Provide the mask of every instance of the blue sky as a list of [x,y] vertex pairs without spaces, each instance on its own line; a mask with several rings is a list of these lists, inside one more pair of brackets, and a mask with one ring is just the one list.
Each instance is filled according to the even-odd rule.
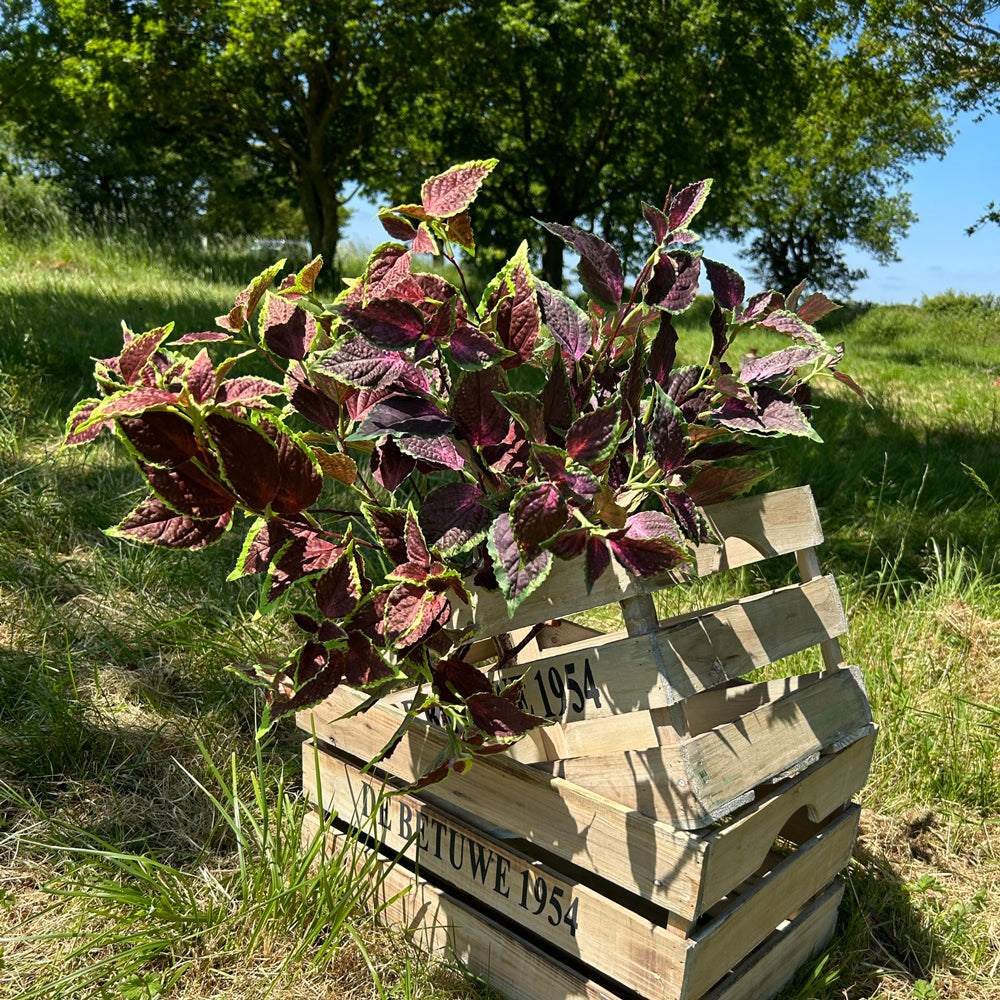
[[[957,139],[945,157],[913,165],[910,186],[913,207],[920,218],[899,247],[900,262],[882,266],[859,252],[849,251],[849,265],[867,269],[870,276],[858,285],[854,299],[882,303],[919,303],[924,295],[931,296],[951,290],[957,292],[1000,295],[1000,226],[986,225],[971,237],[965,231],[979,218],[992,200],[1000,203],[1000,118],[993,116],[977,123],[971,116],[961,116],[956,122]],[[374,220],[375,206],[359,201],[351,205],[355,212],[345,237],[368,249],[387,239],[379,224]],[[734,245],[716,240],[705,240],[706,255],[727,262],[747,275],[750,269],[742,265]],[[748,286],[755,287],[753,279],[748,279]]]

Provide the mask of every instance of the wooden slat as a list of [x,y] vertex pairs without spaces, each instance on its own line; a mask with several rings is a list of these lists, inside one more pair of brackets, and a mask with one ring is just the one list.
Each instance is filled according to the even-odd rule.
[[[847,622],[834,580],[828,575],[663,622],[655,635],[628,636],[623,632],[573,643],[544,653],[535,660],[498,673],[498,679],[508,682],[524,675],[524,706],[534,714],[567,722],[667,706],[670,698],[684,699],[846,632]],[[662,686],[665,677],[670,691]]]
[[[399,865],[384,862],[379,876],[380,921],[405,929],[409,939],[424,951],[456,961],[511,1000],[622,1000],[621,995],[593,981],[499,924]],[[306,818],[303,835],[312,836],[318,827],[318,818],[313,814]],[[335,850],[337,835],[331,831],[325,835]]]
[[[476,823],[495,826],[546,847],[557,856],[587,868],[623,888],[689,919],[699,915],[757,869],[785,822],[798,809],[811,806],[814,819],[823,818],[851,797],[866,780],[873,744],[870,737],[821,762],[732,818],[728,826],[704,835],[690,834],[653,820],[582,787],[538,773],[535,769],[498,756],[477,762],[465,775],[454,775],[423,793],[423,798],[478,818]],[[298,717],[301,728],[363,760],[371,760],[396,732],[402,715],[379,705],[352,719],[339,718],[365,700],[360,693],[340,688],[324,704]],[[446,743],[441,733],[417,719],[382,765],[386,771],[408,783],[430,769]],[[739,841],[723,835],[740,830]]]
[[480,593],[474,597],[475,607],[462,606],[456,610],[451,622],[453,629],[474,625],[480,638],[612,603],[640,594],[649,594],[682,581],[745,565],[820,544],[824,536],[809,487],[798,488],[742,498],[706,508],[704,512],[721,542],[697,545],[694,566],[641,580],[631,576],[614,560],[588,595],[582,568],[577,562],[555,559],[546,583],[523,602],[513,616],[509,616],[505,601],[500,594]]
[[553,761],[536,765],[550,773],[682,829],[695,829],[709,825],[752,800],[755,786],[805,768],[824,750],[843,747],[871,730],[871,712],[858,670],[853,668],[813,676],[800,686],[790,682],[749,686],[748,701],[759,701],[772,686],[789,692],[730,722],[723,723],[673,745]]

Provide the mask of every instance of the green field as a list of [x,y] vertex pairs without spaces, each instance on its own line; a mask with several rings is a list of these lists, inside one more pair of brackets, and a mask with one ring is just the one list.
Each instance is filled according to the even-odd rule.
[[[175,320],[179,331],[208,329],[261,262],[124,243],[66,241],[0,251],[0,997],[80,998],[486,997],[452,968],[429,966],[400,939],[376,927],[366,915],[372,879],[337,859],[318,870],[298,846],[302,808],[296,797],[298,738],[290,725],[255,745],[259,706],[252,691],[224,668],[277,652],[288,638],[253,617],[255,592],[223,581],[236,555],[235,539],[198,554],[129,547],[101,533],[135,504],[140,484],[125,453],[107,440],[86,450],[59,450],[61,427],[74,400],[91,393],[91,359],[116,352],[122,319],[136,331]],[[865,674],[880,736],[837,938],[785,994],[786,998],[998,997],[1000,964],[1000,392],[1000,302],[946,295],[917,306],[859,308],[830,316],[824,333],[847,344],[845,368],[868,390],[868,405],[847,392],[821,388],[814,399],[822,445],[796,441],[775,447],[769,488],[811,483],[828,536],[820,555],[825,569],[837,573],[851,622],[845,653]],[[684,352],[698,359],[708,343],[686,315],[680,325]]]

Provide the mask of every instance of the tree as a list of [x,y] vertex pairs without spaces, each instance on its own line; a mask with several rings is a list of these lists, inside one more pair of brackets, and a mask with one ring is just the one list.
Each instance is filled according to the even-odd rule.
[[[455,12],[447,25],[447,59],[441,67],[438,88],[409,126],[414,154],[380,181],[396,200],[409,197],[420,177],[450,162],[496,156],[501,160],[490,190],[500,209],[477,221],[479,240],[513,251],[514,222],[528,216],[568,225],[585,224],[629,252],[637,246],[632,227],[643,199],[661,206],[668,189],[711,174],[725,196],[716,199],[707,223],[719,225],[749,179],[748,160],[753,147],[779,131],[806,99],[808,72],[821,39],[819,21],[801,19],[789,3],[766,0],[745,4],[718,4],[712,0],[522,0],[486,0]],[[539,239],[544,277],[553,285],[561,285],[563,244],[556,236]]]
[[905,186],[910,177],[906,165],[930,155],[943,155],[952,138],[935,96],[927,92],[921,81],[911,81],[897,61],[898,55],[874,39],[864,38],[849,52],[815,65],[810,103],[782,134],[756,151],[752,161],[757,175],[746,195],[743,217],[730,225],[728,235],[740,239],[750,230],[756,232],[745,251],[754,262],[759,278],[786,292],[807,278],[813,286],[848,296],[866,271],[849,269],[843,252],[847,244],[862,249],[884,264],[896,259],[896,245],[916,219]]

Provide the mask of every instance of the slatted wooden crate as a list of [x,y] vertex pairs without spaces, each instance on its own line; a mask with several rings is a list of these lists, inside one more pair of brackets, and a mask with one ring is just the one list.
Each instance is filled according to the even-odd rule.
[[[433,722],[416,721],[376,772],[359,770],[400,728],[406,695],[345,719],[364,697],[343,689],[298,721],[313,737],[304,744],[304,785],[316,806],[369,833],[386,856],[400,858],[386,875],[387,900],[408,884],[413,891],[393,899],[387,912],[430,949],[448,949],[513,1000],[583,997],[642,997],[651,1000],[713,1000],[770,997],[832,933],[841,891],[837,875],[850,858],[859,814],[849,800],[866,781],[876,735],[859,671],[844,665],[837,640],[847,626],[833,578],[821,576],[815,551],[823,536],[810,491],[798,488],[707,508],[718,541],[700,546],[690,571],[642,581],[609,570],[587,596],[579,566],[557,563],[546,584],[510,618],[492,595],[481,595],[472,613],[483,637],[512,632],[614,601],[621,602],[627,630],[610,636],[564,621],[545,627],[516,667],[505,667],[500,679],[523,673],[525,705],[554,724],[416,796],[399,790],[432,766],[446,743]],[[691,577],[794,554],[802,582],[665,621],[657,620],[651,593]],[[758,684],[742,680],[748,672],[814,646],[818,649],[816,671]]]

